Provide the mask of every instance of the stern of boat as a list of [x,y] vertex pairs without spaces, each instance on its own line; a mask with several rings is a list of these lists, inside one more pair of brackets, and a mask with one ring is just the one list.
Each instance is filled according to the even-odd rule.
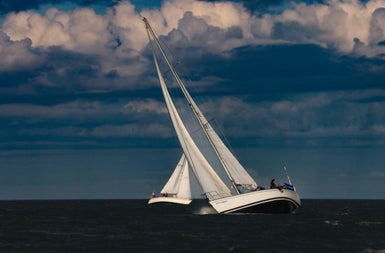
[[297,208],[301,206],[301,202],[297,192],[291,190],[283,189],[282,190],[276,189],[270,189],[266,190],[262,190],[236,195],[230,197],[213,200],[209,202],[218,213],[232,213],[236,212],[241,213],[290,213],[297,209]]

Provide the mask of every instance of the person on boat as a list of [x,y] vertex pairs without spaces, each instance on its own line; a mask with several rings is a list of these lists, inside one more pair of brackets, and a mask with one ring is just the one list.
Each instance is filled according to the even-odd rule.
[[272,179],[270,185],[270,189],[272,189],[276,188],[275,179]]
[[270,185],[270,189],[279,189],[281,191],[283,188],[284,187],[279,184],[277,186],[275,183],[275,179],[272,179]]

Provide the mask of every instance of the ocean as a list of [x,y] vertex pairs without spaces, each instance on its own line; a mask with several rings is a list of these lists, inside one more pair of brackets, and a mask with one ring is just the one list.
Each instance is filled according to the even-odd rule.
[[312,200],[304,199],[302,203],[302,207],[292,214],[239,214],[221,215],[213,214],[213,210],[202,200],[197,200],[187,207],[164,205],[147,206],[147,200],[62,200],[40,201],[0,201],[0,252],[66,252],[70,253],[83,252],[131,252],[135,253],[146,252],[262,252],[342,252],[385,253],[385,200]]

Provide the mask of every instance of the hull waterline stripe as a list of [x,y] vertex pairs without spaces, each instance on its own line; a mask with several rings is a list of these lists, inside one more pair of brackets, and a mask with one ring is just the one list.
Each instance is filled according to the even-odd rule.
[[273,198],[268,200],[268,201],[265,200],[256,202],[249,204],[237,207],[237,208],[230,209],[222,212],[220,213],[229,213],[240,210],[246,208],[258,205],[259,204],[267,203],[272,202],[275,200],[286,200],[294,204],[297,208],[301,206],[301,205],[289,198],[283,197],[276,197],[278,198]]

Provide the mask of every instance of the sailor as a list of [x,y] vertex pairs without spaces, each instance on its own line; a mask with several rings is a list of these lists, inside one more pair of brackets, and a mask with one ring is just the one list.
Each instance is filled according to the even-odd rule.
[[275,179],[272,179],[270,185],[270,189],[274,189],[277,188],[276,184],[275,183]]
[[275,183],[275,179],[272,179],[270,185],[270,189],[275,189],[276,188],[280,190],[281,192],[284,187],[281,185],[280,184],[276,185]]

